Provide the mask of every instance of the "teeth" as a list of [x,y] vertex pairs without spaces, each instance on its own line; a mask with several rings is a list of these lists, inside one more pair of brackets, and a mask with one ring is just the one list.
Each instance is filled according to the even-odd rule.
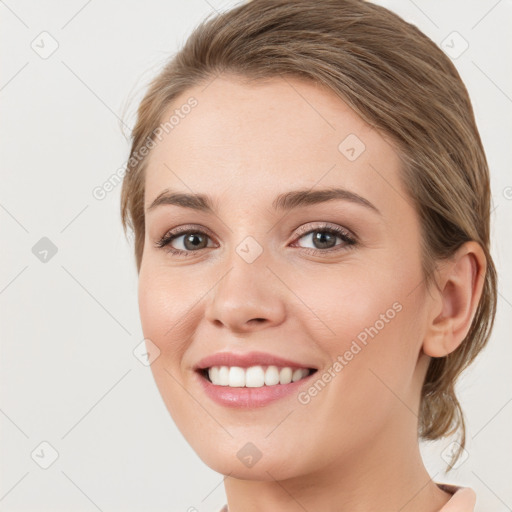
[[279,367],[271,365],[267,367],[255,366],[244,368],[240,367],[214,366],[208,369],[208,375],[211,382],[215,385],[234,387],[251,387],[256,388],[281,384],[288,384],[299,380],[309,375],[311,371],[303,368],[299,369],[293,369],[290,367],[277,368]]
[[292,378],[292,382],[295,382],[299,380],[303,377],[301,369],[296,369],[293,373]]
[[280,370],[280,375],[279,379],[281,384],[288,384],[288,383],[292,382],[292,377],[293,373],[292,369],[288,367],[285,367]]
[[246,379],[245,375],[245,371],[240,367],[230,367],[229,370],[228,385],[231,387],[244,387]]
[[[246,369],[245,374],[245,387],[262,387],[265,383],[265,372],[261,366],[254,366]],[[215,384],[213,380],[211,381]]]
[[226,365],[222,367],[218,368],[218,382],[225,386],[229,385],[229,369]]
[[279,369],[275,366],[268,366],[268,367],[265,373],[265,385],[268,386],[279,384],[280,380],[280,376]]

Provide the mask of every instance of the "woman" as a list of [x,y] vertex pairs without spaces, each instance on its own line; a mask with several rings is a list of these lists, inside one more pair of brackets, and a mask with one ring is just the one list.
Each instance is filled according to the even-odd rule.
[[496,307],[496,273],[489,249],[490,186],[487,164],[467,92],[452,62],[418,29],[382,7],[358,0],[287,1],[254,0],[203,22],[152,83],[139,108],[127,172],[123,184],[121,211],[124,227],[134,230],[141,322],[149,351],[159,351],[151,369],[165,404],[184,437],[207,465],[225,475],[226,511],[337,511],[398,510],[402,512],[473,511],[476,497],[472,489],[432,481],[421,459],[418,441],[461,433],[451,468],[465,448],[464,417],[453,388],[457,378],[488,342]]

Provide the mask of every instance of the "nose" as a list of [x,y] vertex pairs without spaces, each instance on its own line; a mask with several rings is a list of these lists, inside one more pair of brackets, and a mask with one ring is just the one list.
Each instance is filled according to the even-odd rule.
[[218,327],[225,327],[231,331],[240,333],[260,330],[272,326],[276,326],[283,322],[286,314],[285,290],[282,284],[267,267],[262,257],[254,262],[248,263],[240,258],[231,260],[229,269],[209,294],[209,300],[205,309],[205,319]]

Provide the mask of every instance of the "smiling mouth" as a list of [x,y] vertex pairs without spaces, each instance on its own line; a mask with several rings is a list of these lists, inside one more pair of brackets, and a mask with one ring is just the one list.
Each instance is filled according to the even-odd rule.
[[315,373],[317,370],[313,368],[304,368],[280,367],[272,365],[265,366],[257,365],[248,367],[230,366],[214,366],[207,368],[197,370],[199,374],[213,385],[235,388],[259,388],[263,387],[284,385],[299,381]]

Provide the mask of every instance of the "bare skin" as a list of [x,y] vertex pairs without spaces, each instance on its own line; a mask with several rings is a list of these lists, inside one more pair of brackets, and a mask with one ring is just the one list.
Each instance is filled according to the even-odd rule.
[[[432,481],[423,463],[418,446],[417,427],[420,392],[430,358],[449,354],[461,343],[469,329],[481,291],[486,259],[477,243],[467,242],[451,260],[439,265],[438,288],[427,290],[421,265],[419,219],[399,177],[401,161],[392,145],[331,92],[305,81],[278,78],[248,85],[224,74],[209,84],[192,88],[174,101],[170,112],[194,96],[199,104],[151,151],[146,179],[145,208],[164,190],[211,195],[215,214],[166,203],[146,212],[146,238],[139,279],[139,304],[143,333],[162,351],[150,367],[167,408],[188,442],[208,466],[224,475],[229,512],[281,511],[367,512],[371,511],[436,512],[451,498]],[[260,408],[229,408],[212,401],[202,390],[194,365],[204,356],[221,351],[260,351],[310,364],[321,378],[367,327],[384,324],[315,397],[308,391],[310,383],[301,388],[303,401],[296,393]],[[275,212],[271,205],[277,195],[298,189],[312,190],[343,188],[366,199],[374,208],[349,199],[336,199]],[[188,255],[176,255],[154,245],[167,233],[181,225],[203,233],[204,246],[197,250],[178,235],[170,244]],[[341,227],[357,241],[354,245],[333,234],[331,249],[316,245],[310,231],[325,233],[325,227]],[[263,252],[250,264],[235,249],[250,235]],[[250,441],[263,456],[252,468],[243,464],[236,453]],[[357,159],[349,148],[337,146],[352,133],[366,146]]]

